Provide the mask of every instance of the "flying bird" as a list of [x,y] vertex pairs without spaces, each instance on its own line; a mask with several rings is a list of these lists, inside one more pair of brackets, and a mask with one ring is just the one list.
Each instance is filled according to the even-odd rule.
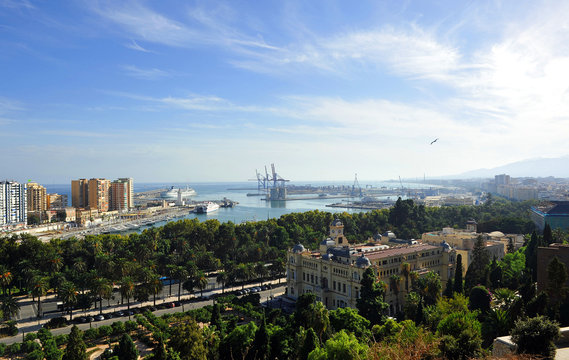
[[439,138],[437,138],[431,142],[430,145],[434,144]]

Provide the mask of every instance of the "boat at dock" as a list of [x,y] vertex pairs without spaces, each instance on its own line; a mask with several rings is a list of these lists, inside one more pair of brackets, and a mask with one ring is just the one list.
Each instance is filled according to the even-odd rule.
[[188,186],[184,188],[177,188],[173,186],[171,186],[168,190],[162,193],[161,194],[161,198],[166,199],[177,199],[180,192],[182,198],[186,198],[197,195],[197,192],[192,188]]
[[212,202],[207,202],[196,205],[194,212],[199,213],[209,213],[217,210],[221,207],[216,203]]

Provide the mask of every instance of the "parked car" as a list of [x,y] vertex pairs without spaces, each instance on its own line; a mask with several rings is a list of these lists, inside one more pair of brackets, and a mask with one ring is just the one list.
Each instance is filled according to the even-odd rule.
[[176,301],[172,303],[174,304],[174,306],[178,307],[182,306],[181,302]]
[[85,323],[87,322],[87,318],[85,316],[81,316],[74,319],[74,321],[78,323]]
[[93,318],[97,321],[101,321],[106,319],[105,318],[103,315],[99,314],[100,315],[97,315]]
[[107,313],[103,315],[105,319],[112,319],[113,317],[113,315],[111,313]]
[[116,311],[113,315],[116,317],[120,317],[125,316],[125,313],[124,312],[119,310],[120,311]]
[[90,316],[87,317],[87,322],[91,322],[95,321],[94,317]]

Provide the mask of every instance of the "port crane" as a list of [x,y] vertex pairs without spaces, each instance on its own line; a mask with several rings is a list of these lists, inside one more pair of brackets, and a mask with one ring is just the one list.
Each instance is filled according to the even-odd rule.
[[258,193],[264,192],[267,196],[267,200],[286,200],[286,182],[289,182],[290,180],[284,178],[277,173],[273,162],[271,165],[271,174],[268,170],[266,165],[264,168],[265,172],[264,175],[257,170],[256,170],[256,179],[248,179],[251,181],[257,181],[257,185]]
[[360,185],[357,176],[357,172],[355,175],[354,185],[353,183],[350,195],[353,197],[357,196],[361,197],[363,196],[362,189]]

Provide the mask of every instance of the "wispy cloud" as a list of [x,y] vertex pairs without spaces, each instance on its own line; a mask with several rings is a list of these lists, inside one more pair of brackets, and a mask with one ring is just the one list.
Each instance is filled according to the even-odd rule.
[[133,65],[126,65],[122,67],[126,72],[126,75],[136,78],[146,80],[156,80],[169,77],[172,75],[169,72],[155,68],[148,69],[144,69],[137,67]]
[[19,8],[34,9],[36,8],[30,1],[26,0],[0,0],[0,6],[7,8]]
[[130,43],[126,43],[125,46],[126,47],[130,49],[142,52],[150,53],[153,52],[139,45],[135,40],[131,40],[131,42]]
[[75,137],[98,138],[112,138],[119,137],[121,134],[117,134],[115,129],[112,133],[110,132],[106,133],[96,132],[77,130],[45,130],[40,133],[47,135],[52,135],[68,137]]

